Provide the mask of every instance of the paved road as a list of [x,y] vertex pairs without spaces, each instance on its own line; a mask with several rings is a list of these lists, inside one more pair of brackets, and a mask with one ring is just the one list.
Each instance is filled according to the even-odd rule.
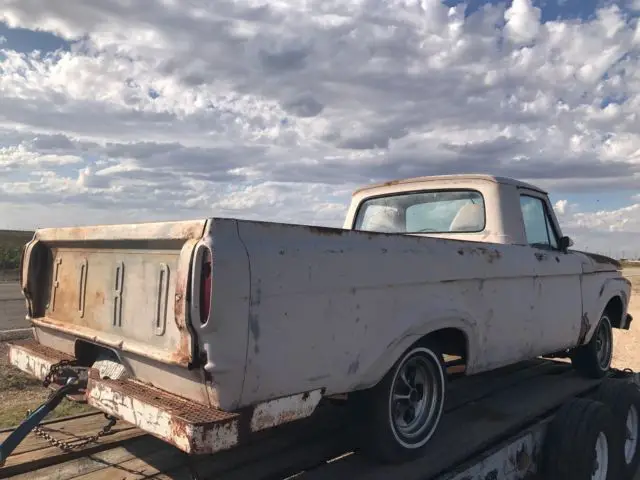
[[0,283],[0,330],[5,330],[29,327],[29,323],[24,319],[25,315],[25,305],[24,300],[20,291],[18,283]]

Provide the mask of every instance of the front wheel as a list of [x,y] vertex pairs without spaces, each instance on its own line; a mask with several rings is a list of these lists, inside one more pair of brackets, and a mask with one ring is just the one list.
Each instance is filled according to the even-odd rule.
[[571,353],[571,358],[574,368],[582,374],[592,378],[603,378],[607,373],[611,365],[613,354],[613,338],[612,325],[609,317],[609,313],[606,310],[601,317],[597,327],[589,343],[578,347]]
[[423,449],[436,430],[442,415],[446,388],[446,377],[442,356],[435,345],[429,342],[423,342],[412,347],[400,358],[385,376],[375,387],[358,393],[357,409],[361,409],[360,415],[361,421],[359,425],[360,443],[364,452],[379,461],[387,463],[397,463],[413,459],[423,454]]

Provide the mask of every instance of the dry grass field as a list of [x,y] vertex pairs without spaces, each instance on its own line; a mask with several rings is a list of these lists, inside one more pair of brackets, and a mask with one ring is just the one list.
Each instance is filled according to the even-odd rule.
[[[0,343],[0,429],[17,425],[25,418],[28,409],[34,410],[46,399],[50,391],[42,386],[40,382],[31,377],[14,367],[8,364],[6,344]],[[48,419],[73,415],[89,411],[93,411],[92,407],[82,404],[65,400],[46,418]]]
[[33,232],[9,230],[0,230],[0,282],[15,281],[19,278],[17,270],[19,265],[21,249],[26,243],[30,241],[33,236]]

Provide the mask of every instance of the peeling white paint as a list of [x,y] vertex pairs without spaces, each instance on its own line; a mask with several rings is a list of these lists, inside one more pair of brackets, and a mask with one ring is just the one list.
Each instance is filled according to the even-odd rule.
[[111,414],[128,422],[149,433],[173,444],[180,449],[188,453],[197,454],[210,454],[236,446],[238,442],[238,420],[226,420],[220,423],[210,423],[201,425],[185,424],[183,420],[178,419],[169,411],[150,404],[138,398],[124,394],[112,388],[107,384],[93,381],[87,391],[87,400],[88,404],[104,412]]
[[276,399],[258,404],[254,409],[251,421],[251,429],[253,432],[273,427],[281,424],[308,417],[313,413],[322,397],[322,393],[319,389],[310,392]]
[[29,352],[17,345],[9,344],[9,363],[22,371],[41,380],[43,380],[54,362],[36,355],[32,352]]

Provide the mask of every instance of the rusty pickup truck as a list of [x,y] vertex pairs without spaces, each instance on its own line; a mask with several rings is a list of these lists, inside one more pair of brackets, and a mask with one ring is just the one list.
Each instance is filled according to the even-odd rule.
[[361,434],[363,450],[386,462],[405,461],[421,454],[439,425],[450,375],[446,358],[455,360],[469,376],[542,355],[565,356],[584,375],[601,379],[610,368],[613,346],[612,328],[629,329],[630,284],[613,258],[571,250],[572,240],[563,235],[546,192],[535,186],[511,179],[484,175],[451,175],[408,179],[366,187],[355,192],[342,229],[218,218],[159,223],[39,229],[24,250],[20,282],[36,340],[13,342],[9,352],[11,364],[58,387],[82,376],[75,398],[131,423],[189,453],[213,453],[246,442],[255,432],[311,415],[324,397],[346,396]]

